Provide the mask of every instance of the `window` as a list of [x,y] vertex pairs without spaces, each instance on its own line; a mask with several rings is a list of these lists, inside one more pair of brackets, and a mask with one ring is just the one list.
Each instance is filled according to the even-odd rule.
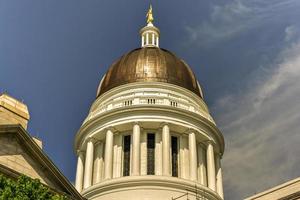
[[125,135],[127,136],[124,136],[124,149],[123,166],[123,176],[129,176],[130,174],[130,150],[131,136],[129,135]]
[[178,144],[177,137],[172,136],[171,139],[171,154],[172,158],[171,156],[172,162],[172,176],[174,177],[178,177]]
[[147,135],[147,174],[150,175],[154,175],[155,169],[155,134],[150,133],[148,134]]
[[174,107],[177,107],[178,106],[177,102],[173,101],[170,101],[170,105]]
[[128,106],[132,105],[132,100],[128,100],[123,103],[125,104],[123,105]]
[[148,99],[148,104],[155,104],[155,99]]

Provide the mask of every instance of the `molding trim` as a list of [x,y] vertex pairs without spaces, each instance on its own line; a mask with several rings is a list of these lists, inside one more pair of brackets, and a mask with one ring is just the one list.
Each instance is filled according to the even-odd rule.
[[131,176],[112,179],[103,181],[92,186],[82,191],[82,195],[87,198],[92,198],[99,197],[103,195],[109,195],[110,193],[114,193],[131,190],[134,192],[134,190],[143,190],[143,191],[148,189],[153,190],[157,190],[161,191],[162,190],[172,192],[179,191],[186,192],[187,190],[195,194],[195,187],[196,185],[199,191],[203,191],[202,196],[212,200],[221,200],[221,197],[214,191],[196,182],[190,181],[189,180],[172,177],[164,176],[146,175],[148,176]]

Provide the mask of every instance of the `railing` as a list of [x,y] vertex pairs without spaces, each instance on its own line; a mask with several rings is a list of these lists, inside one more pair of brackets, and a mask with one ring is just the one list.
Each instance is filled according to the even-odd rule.
[[167,95],[160,96],[156,95],[153,95],[153,93],[150,93],[150,95],[144,95],[136,96],[132,94],[131,95],[121,96],[112,100],[103,102],[102,105],[98,106],[94,111],[92,111],[85,121],[82,123],[84,123],[91,118],[99,114],[118,108],[131,106],[142,105],[160,105],[174,107],[193,112],[198,114],[206,118],[213,123],[215,123],[214,121],[209,114],[207,114],[203,111],[202,110],[200,106],[190,102],[184,99],[177,98],[175,97],[171,97]]
[[190,200],[189,196],[190,197],[193,197],[193,199],[198,200],[207,200],[206,196],[205,198],[206,191],[203,189],[198,188],[195,184],[195,189],[193,190],[186,190],[187,192],[181,195],[174,197],[171,198],[171,200],[176,200],[183,199]]

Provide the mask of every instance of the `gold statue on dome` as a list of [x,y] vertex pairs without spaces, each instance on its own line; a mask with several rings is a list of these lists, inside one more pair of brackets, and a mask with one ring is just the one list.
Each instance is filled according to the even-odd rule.
[[150,7],[148,11],[146,16],[147,18],[147,24],[152,24],[152,23],[154,20],[152,10],[152,6],[150,3]]

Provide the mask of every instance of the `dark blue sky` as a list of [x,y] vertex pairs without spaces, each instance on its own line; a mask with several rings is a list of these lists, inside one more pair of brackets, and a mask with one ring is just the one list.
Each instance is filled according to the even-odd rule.
[[[300,175],[297,169],[300,165],[299,160],[293,160],[293,155],[300,153],[295,144],[300,142],[299,133],[299,114],[294,112],[299,106],[296,100],[299,99],[300,56],[300,2],[296,0],[238,0],[178,1],[152,1],[156,26],[160,28],[161,33],[160,46],[172,51],[187,62],[195,72],[204,90],[205,99],[225,136],[227,146],[223,160],[225,193],[227,199],[238,199],[253,194]],[[29,132],[43,140],[44,150],[70,180],[74,181],[76,162],[73,147],[74,136],[88,112],[90,106],[94,99],[99,81],[111,63],[126,52],[140,46],[139,29],[145,25],[145,15],[150,1],[141,1],[91,0],[87,1],[73,0],[53,0],[49,1],[31,0],[22,1],[12,0],[0,0],[0,92],[6,91],[11,95],[24,101],[29,107],[31,118],[29,125]],[[252,161],[245,164],[244,159]],[[281,137],[282,133],[290,136]]]

